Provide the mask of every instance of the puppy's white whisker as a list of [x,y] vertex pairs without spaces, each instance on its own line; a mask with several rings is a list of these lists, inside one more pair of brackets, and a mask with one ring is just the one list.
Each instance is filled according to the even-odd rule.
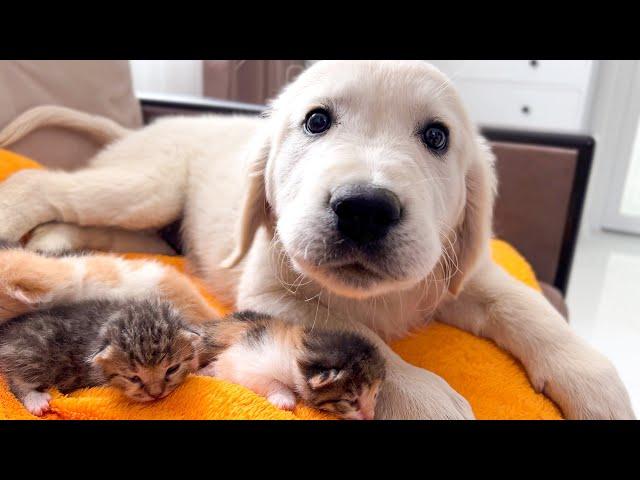
[[429,176],[429,177],[411,182],[406,183],[401,185],[400,188],[401,189],[419,185],[423,183],[437,183],[438,180],[450,180],[450,177],[433,177]]

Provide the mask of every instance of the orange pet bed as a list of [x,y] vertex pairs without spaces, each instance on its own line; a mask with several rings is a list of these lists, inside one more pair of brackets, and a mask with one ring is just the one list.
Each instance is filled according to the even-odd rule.
[[[407,361],[438,374],[469,401],[478,419],[562,419],[561,414],[553,402],[533,390],[522,367],[515,359],[491,342],[474,336],[453,327],[434,322],[428,326],[393,344],[393,349]],[[53,393],[52,411],[44,419],[313,419],[328,419],[333,417],[300,405],[292,412],[278,410],[265,399],[242,387],[207,377],[191,376],[173,393],[163,400],[149,404],[133,404],[107,386],[80,390],[68,395]],[[538,291],[539,286],[530,266],[518,252],[505,242],[494,240],[492,244],[494,260],[515,277]],[[0,377],[0,419],[35,419],[8,390]],[[0,150],[0,181],[19,169],[30,168],[41,168],[37,163],[8,151]],[[145,256],[171,265],[180,270],[184,270],[183,258],[149,255]],[[224,308],[210,296],[203,293],[213,306],[224,313]],[[134,255],[139,258],[145,255]]]

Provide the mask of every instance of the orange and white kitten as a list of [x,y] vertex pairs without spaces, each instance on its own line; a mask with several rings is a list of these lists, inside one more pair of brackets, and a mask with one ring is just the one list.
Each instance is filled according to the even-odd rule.
[[379,390],[385,376],[385,362],[378,350],[370,341],[353,332],[306,327],[269,316],[245,310],[229,316],[220,321],[202,323],[199,328],[203,331],[202,337],[205,345],[200,366],[207,365],[197,373],[211,376],[244,386],[265,397],[277,407],[290,410],[294,408],[298,396],[306,405],[333,413],[344,419],[373,419]]
[[67,254],[51,256],[22,249],[17,245],[0,242],[0,323],[22,314],[42,309],[88,301],[102,300],[115,301],[140,298],[161,297],[171,302],[190,323],[198,323],[220,316],[206,301],[195,284],[185,275],[173,268],[151,260],[131,260],[108,254],[95,253],[87,254]]

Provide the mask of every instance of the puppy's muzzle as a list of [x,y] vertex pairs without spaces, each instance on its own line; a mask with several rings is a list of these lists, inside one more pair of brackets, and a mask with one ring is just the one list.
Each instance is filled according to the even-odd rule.
[[383,239],[392,227],[399,222],[402,212],[401,204],[398,198],[392,191],[378,186],[363,184],[349,184],[338,187],[331,196],[330,205],[337,218],[337,228],[341,235],[359,246],[363,246]]

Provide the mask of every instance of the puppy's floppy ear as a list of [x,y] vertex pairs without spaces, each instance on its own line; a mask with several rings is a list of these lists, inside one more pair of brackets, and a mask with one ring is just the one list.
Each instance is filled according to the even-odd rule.
[[494,171],[494,164],[495,158],[484,138],[477,136],[475,158],[465,177],[466,201],[462,217],[455,231],[454,254],[457,259],[457,268],[455,272],[450,272],[449,292],[455,296],[459,293],[465,280],[472,271],[483,252],[491,236],[493,212],[493,205],[497,187],[497,181]]
[[270,131],[267,127],[256,136],[249,148],[248,158],[249,162],[248,180],[241,208],[236,235],[236,244],[233,252],[221,264],[221,268],[232,268],[242,260],[248,251],[258,228],[265,223],[269,215],[269,206],[266,199],[265,178],[265,170],[271,151],[272,142]]

